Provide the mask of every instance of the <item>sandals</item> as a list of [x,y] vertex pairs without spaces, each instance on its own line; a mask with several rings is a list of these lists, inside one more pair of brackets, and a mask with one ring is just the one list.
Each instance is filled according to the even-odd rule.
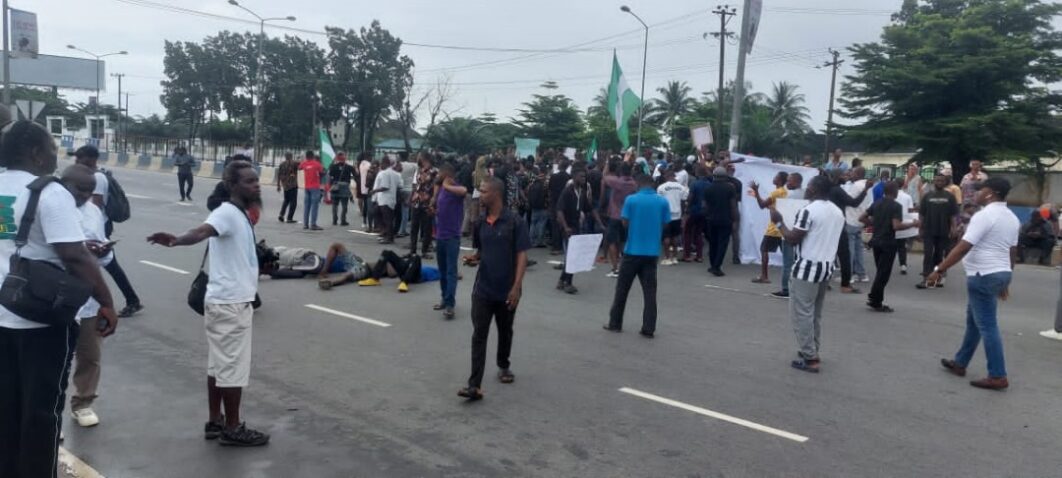
[[500,382],[506,384],[510,384],[514,382],[515,378],[514,374],[508,369],[503,369],[498,372],[498,378]]
[[446,308],[444,304],[440,303],[439,303],[432,306],[432,310],[437,311],[443,310]]
[[791,362],[791,367],[805,372],[818,374],[820,372],[819,365],[819,360],[796,359]]
[[470,401],[475,401],[480,400],[484,398],[482,391],[478,388],[472,387],[467,387],[459,390],[457,393],[458,396],[468,399]]

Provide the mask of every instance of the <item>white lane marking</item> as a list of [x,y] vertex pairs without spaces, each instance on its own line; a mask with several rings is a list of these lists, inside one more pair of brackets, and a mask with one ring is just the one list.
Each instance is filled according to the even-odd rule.
[[377,236],[380,234],[375,233],[367,232],[359,230],[353,229],[352,230],[348,230],[348,232],[364,235],[373,236]]
[[60,476],[68,476],[76,478],[104,478],[101,474],[64,448],[60,446],[59,451],[59,465]]
[[146,265],[169,271],[188,276],[189,272],[184,270],[153,262],[144,260],[140,260],[139,262]]
[[546,263],[553,265],[560,265],[564,264],[564,262],[557,260],[550,260]]
[[646,399],[727,422],[787,439],[801,443],[808,442],[809,438],[804,436],[760,424],[754,422],[696,406],[648,393],[626,387],[618,389],[620,392]]
[[130,193],[126,193],[126,196],[130,198],[143,199],[153,199],[152,197],[134,194]]
[[339,311],[325,307],[312,304],[306,304],[305,307],[327,313],[357,321],[363,322],[368,324],[386,328],[391,326],[391,324],[360,316]]
[[474,251],[475,249],[471,247],[460,246],[460,250],[469,251]]
[[192,207],[193,205],[192,203],[188,202],[181,202],[180,201],[173,203],[175,204],[186,207]]
[[746,294],[750,295],[770,297],[770,294],[766,293],[761,293],[744,290],[738,289],[719,286],[710,284],[706,284],[705,287],[710,288],[732,292]]

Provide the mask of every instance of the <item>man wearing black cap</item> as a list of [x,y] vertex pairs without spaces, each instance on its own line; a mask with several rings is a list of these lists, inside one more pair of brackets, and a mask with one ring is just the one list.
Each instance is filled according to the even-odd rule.
[[1006,179],[994,177],[976,184],[974,200],[982,209],[973,215],[964,234],[948,255],[926,278],[927,286],[940,280],[946,271],[961,260],[967,276],[966,330],[961,346],[952,359],[941,359],[942,366],[952,374],[962,377],[979,344],[984,343],[988,373],[988,377],[970,382],[973,387],[994,390],[1003,390],[1009,386],[1004,360],[1003,345],[997,317],[998,299],[1007,300],[1017,251],[1020,220],[1006,207],[1006,197],[1012,187]]
[[[91,200],[103,213],[105,224],[105,231],[109,238],[113,231],[113,224],[106,216],[106,211],[105,207],[109,192],[110,180],[109,175],[99,170],[98,165],[99,152],[96,146],[87,145],[79,148],[71,155],[75,157],[75,162],[93,170],[96,182],[96,187]],[[115,255],[113,260],[105,266],[106,271],[110,274],[125,298],[126,305],[117,315],[122,318],[130,317],[144,308],[140,300]]]

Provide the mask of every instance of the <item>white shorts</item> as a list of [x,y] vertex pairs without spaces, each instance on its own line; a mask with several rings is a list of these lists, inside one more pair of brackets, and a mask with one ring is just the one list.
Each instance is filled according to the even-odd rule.
[[239,388],[248,386],[252,348],[252,321],[253,311],[252,304],[250,302],[235,304],[205,304],[205,328],[208,345],[208,376],[216,378],[216,386],[224,388]]

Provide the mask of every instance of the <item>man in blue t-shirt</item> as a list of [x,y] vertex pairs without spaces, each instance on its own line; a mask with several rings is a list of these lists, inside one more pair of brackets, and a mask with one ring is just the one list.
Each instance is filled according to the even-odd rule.
[[624,202],[621,215],[628,236],[621,265],[609,322],[603,329],[619,333],[622,329],[623,316],[628,294],[636,276],[639,280],[643,290],[644,301],[643,322],[640,334],[645,337],[652,338],[655,332],[657,311],[656,300],[657,274],[657,265],[661,247],[663,228],[671,219],[670,208],[666,199],[657,194],[652,176],[640,174],[637,179],[638,189],[637,193],[628,196]]

